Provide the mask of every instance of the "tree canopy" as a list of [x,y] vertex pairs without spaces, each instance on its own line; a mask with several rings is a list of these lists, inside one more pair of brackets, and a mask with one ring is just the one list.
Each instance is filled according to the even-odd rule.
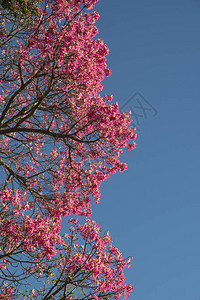
[[[102,235],[99,226],[90,219],[92,198],[97,203],[100,199],[100,184],[113,173],[124,171],[128,167],[120,161],[120,156],[124,148],[128,150],[135,148],[135,130],[130,125],[131,121],[128,113],[121,113],[117,104],[113,104],[111,95],[99,96],[102,89],[102,80],[111,73],[106,64],[107,47],[101,39],[94,39],[98,31],[94,24],[99,17],[98,12],[90,11],[98,0],[52,0],[50,1],[41,1],[38,13],[24,16],[23,12],[17,19],[10,11],[12,3],[2,5],[6,12],[1,12],[0,43],[0,169],[2,179],[0,189],[0,221],[1,225],[0,248],[0,282],[2,299],[28,298],[47,299],[106,299],[129,295],[133,287],[126,284],[123,270],[129,261],[123,259],[118,249],[113,246],[109,234]],[[70,227],[65,235],[61,237],[61,219],[67,216]],[[41,285],[37,289],[25,289],[31,278]],[[18,0],[19,10],[25,0]],[[87,219],[82,222],[82,216]]]

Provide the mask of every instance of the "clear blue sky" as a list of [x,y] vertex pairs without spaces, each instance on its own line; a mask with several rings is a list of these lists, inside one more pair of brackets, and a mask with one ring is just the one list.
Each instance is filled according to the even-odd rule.
[[[200,160],[199,156],[200,102],[200,0],[171,0],[165,1],[159,0],[128,0],[124,1],[114,0],[100,0],[95,9],[100,13],[100,18],[97,24],[99,35],[109,47],[108,65],[113,71],[112,76],[104,81],[104,92],[114,94],[114,99],[122,107],[135,92],[139,92],[158,112],[155,117],[152,111],[147,111],[147,118],[139,117],[140,129],[137,140],[137,149],[123,154],[123,159],[128,165],[128,171],[114,175],[101,186],[102,198],[99,205],[93,206],[94,212],[92,216],[102,227],[105,231],[109,230],[116,245],[121,249],[125,256],[133,255],[132,268],[127,271],[127,282],[133,283],[134,289],[131,299],[140,300],[200,300]],[[135,96],[127,105],[138,114],[137,107],[137,100]],[[140,104],[144,100],[139,98]]]

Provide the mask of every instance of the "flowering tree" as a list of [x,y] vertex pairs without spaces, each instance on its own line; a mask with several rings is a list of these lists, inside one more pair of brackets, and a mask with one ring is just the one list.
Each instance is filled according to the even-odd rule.
[[[0,28],[0,80],[1,84],[0,107],[0,170],[2,180],[0,194],[0,214],[1,230],[0,245],[2,300],[18,297],[20,286],[25,284],[30,277],[45,278],[50,287],[44,286],[35,295],[33,291],[27,297],[46,299],[96,299],[108,299],[112,297],[118,299],[120,295],[129,295],[131,287],[124,284],[123,268],[127,265],[118,250],[112,246],[109,236],[101,236],[97,225],[88,218],[84,225],[73,219],[74,227],[70,229],[70,233],[64,240],[60,235],[60,225],[62,217],[73,215],[87,217],[91,216],[91,200],[99,201],[100,197],[99,187],[102,181],[117,171],[125,171],[126,165],[119,160],[123,148],[134,149],[136,136],[127,113],[120,113],[117,104],[111,104],[112,95],[102,97],[98,94],[102,89],[101,81],[112,73],[106,66],[107,47],[101,40],[94,38],[97,33],[95,22],[99,17],[98,12],[88,12],[98,0],[45,0],[37,8],[37,14],[32,14],[30,9],[25,16],[16,17],[7,10],[2,10]],[[77,244],[77,235],[81,236],[80,245]]]

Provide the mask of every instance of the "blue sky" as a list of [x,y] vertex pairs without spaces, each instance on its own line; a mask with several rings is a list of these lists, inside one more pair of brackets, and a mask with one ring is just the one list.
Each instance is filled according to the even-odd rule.
[[[99,35],[109,47],[108,66],[112,69],[113,73],[111,77],[104,80],[104,93],[113,94],[115,99],[124,110],[132,108],[132,116],[143,112],[137,108],[139,102],[148,108],[152,107],[158,112],[155,116],[152,109],[147,111],[147,118],[139,117],[139,129],[137,141],[137,149],[123,154],[123,159],[128,165],[128,171],[114,175],[101,185],[102,197],[100,204],[93,206],[93,217],[102,227],[105,231],[109,230],[115,243],[126,256],[133,256],[132,268],[127,271],[127,282],[133,284],[134,290],[131,299],[140,300],[200,300],[200,199],[199,195],[200,177],[199,141],[200,81],[200,0],[170,0],[166,1],[150,0],[128,0],[124,1],[112,0],[99,0],[96,9],[100,14],[100,18],[97,24]],[[138,97],[134,96],[124,108],[123,104],[138,91]],[[144,102],[143,97],[149,102]]]

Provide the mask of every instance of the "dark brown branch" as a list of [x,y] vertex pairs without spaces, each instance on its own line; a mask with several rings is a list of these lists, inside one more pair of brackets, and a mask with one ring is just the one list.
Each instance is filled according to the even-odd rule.
[[77,138],[71,134],[68,134],[56,132],[52,132],[46,129],[32,128],[14,128],[16,127],[12,128],[4,129],[0,130],[0,135],[2,135],[10,133],[18,133],[22,132],[29,133],[36,133],[45,135],[54,137],[55,138],[69,138],[80,143],[89,143],[87,144],[93,143],[99,141],[102,137],[97,138],[93,140],[87,141],[89,140],[82,140]]
[[21,86],[10,98],[10,99],[4,109],[1,116],[0,121],[0,127],[7,114],[12,104],[17,96],[20,95],[23,90],[30,84],[39,76],[40,76],[39,73],[44,67],[45,66],[45,62],[44,62],[36,74],[25,83],[23,84],[25,85],[21,85]]
[[13,176],[21,183],[26,186],[27,186],[26,181],[24,177],[17,174],[11,169],[7,163],[5,163],[1,158],[0,160],[0,164],[7,169],[8,172]]

